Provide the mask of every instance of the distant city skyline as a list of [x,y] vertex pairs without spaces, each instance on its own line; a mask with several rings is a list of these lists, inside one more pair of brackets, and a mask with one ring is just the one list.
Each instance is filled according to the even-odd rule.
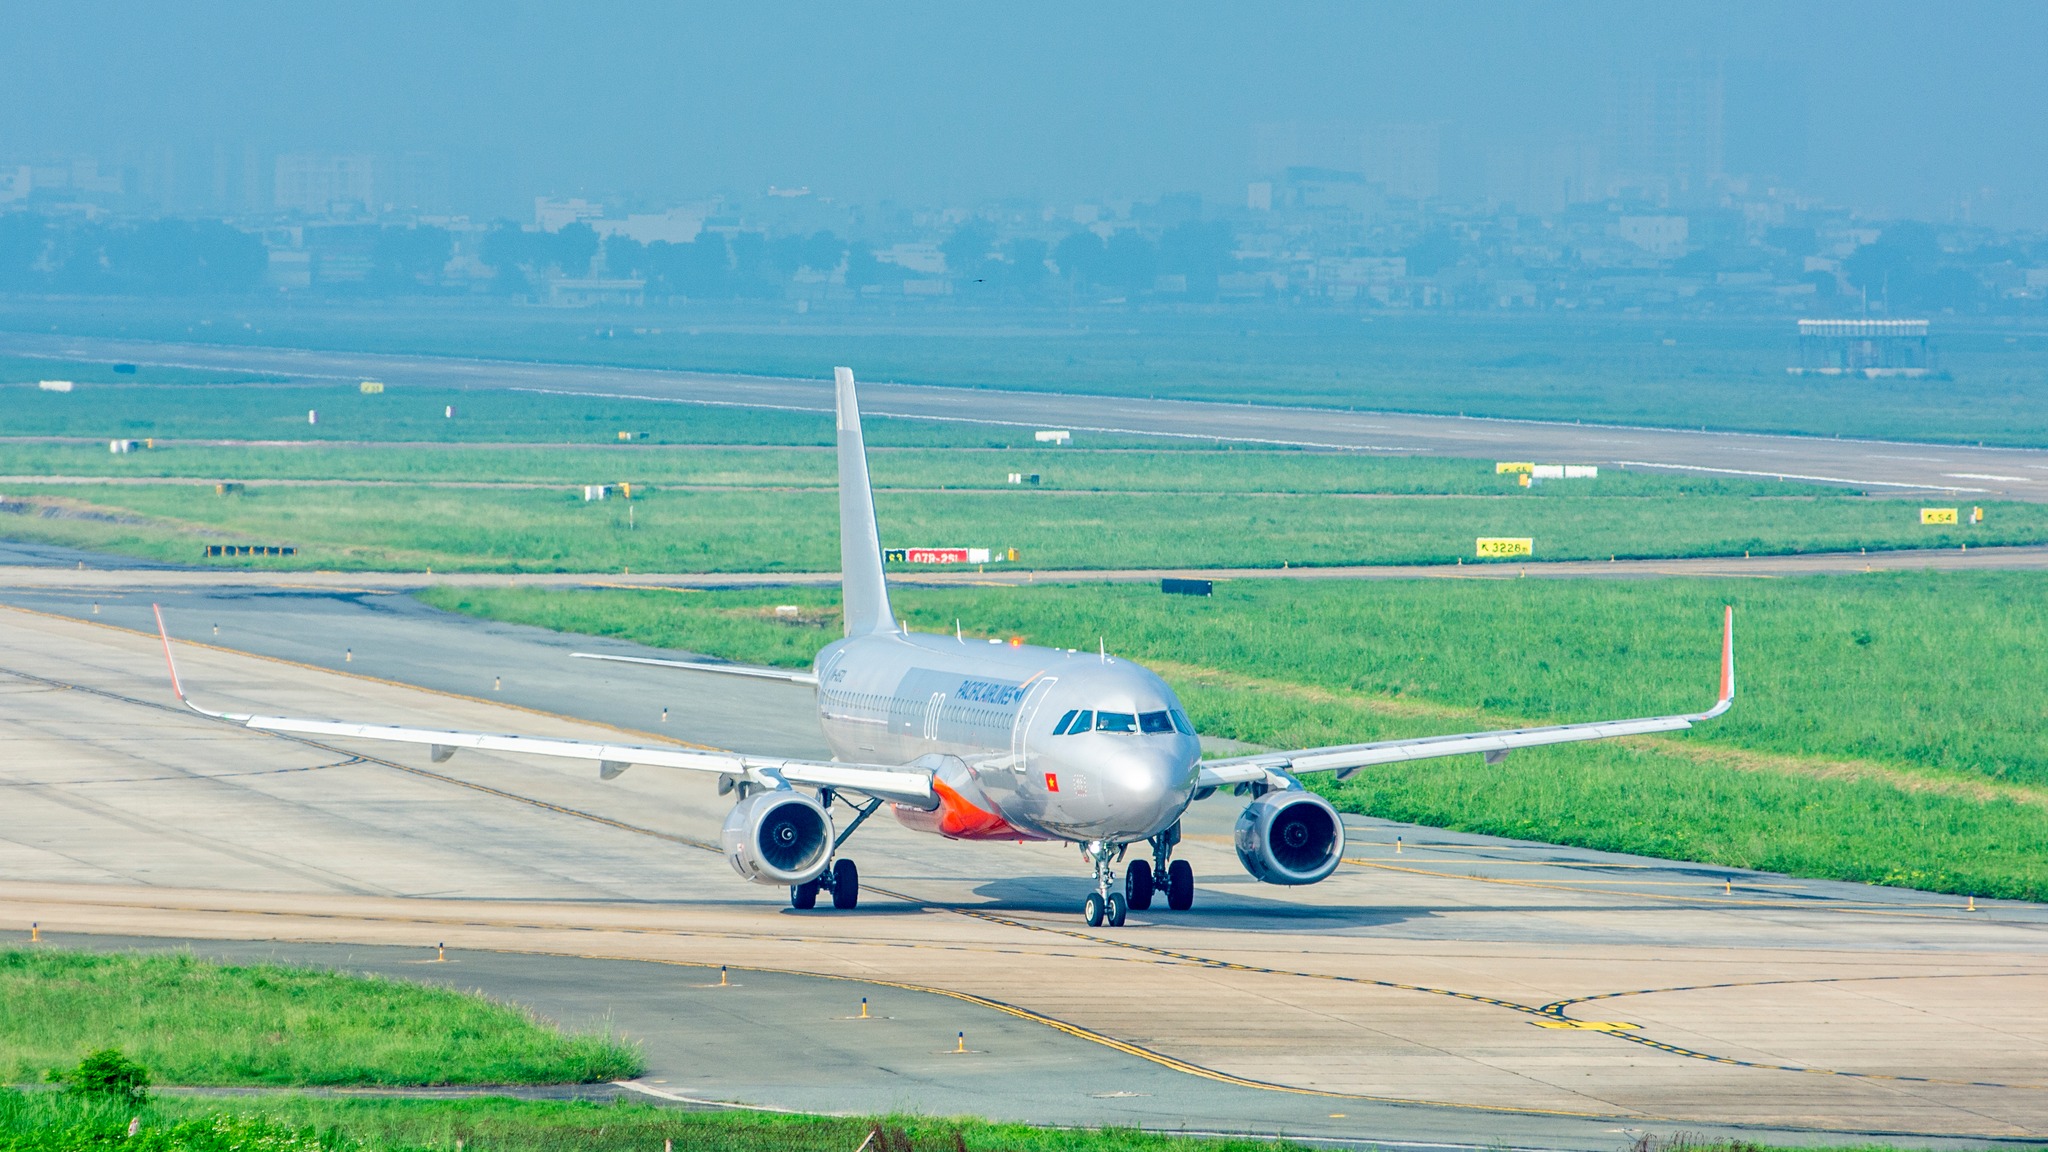
[[649,207],[717,194],[800,187],[843,201],[968,205],[1008,197],[1079,202],[1193,192],[1216,203],[1238,203],[1288,131],[1298,152],[1347,135],[1355,141],[1308,163],[1363,172],[1396,195],[1579,197],[1588,183],[1633,176],[1683,189],[1720,174],[1774,178],[1869,214],[2048,224],[2048,155],[2036,138],[2048,80],[2034,57],[2048,37],[2048,10],[2033,4],[1807,4],[1783,7],[1566,5],[1035,6],[1011,11],[913,3],[880,9],[559,8],[533,4],[274,6],[236,0],[199,6],[18,7],[0,49],[0,164],[97,159],[172,206],[229,209],[276,191],[280,155],[415,157],[415,182],[451,210],[511,217],[532,195],[638,197]]

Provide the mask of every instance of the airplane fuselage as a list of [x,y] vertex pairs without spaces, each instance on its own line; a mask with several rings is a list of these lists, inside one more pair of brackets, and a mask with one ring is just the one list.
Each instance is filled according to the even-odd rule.
[[1055,839],[1128,843],[1163,832],[1179,819],[1195,791],[1200,744],[1175,694],[1160,678],[1137,663],[1092,653],[909,633],[889,633],[848,638],[826,647],[815,660],[821,725],[837,759],[859,762],[919,763],[932,768],[940,805],[934,812],[898,807],[897,817],[910,826],[960,839]]

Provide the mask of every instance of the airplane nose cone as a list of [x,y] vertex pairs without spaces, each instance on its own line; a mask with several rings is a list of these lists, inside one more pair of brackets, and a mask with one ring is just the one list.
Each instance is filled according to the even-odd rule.
[[1101,772],[1106,805],[1119,824],[1129,828],[1163,826],[1179,815],[1192,793],[1195,773],[1191,757],[1179,748],[1128,749],[1113,759]]

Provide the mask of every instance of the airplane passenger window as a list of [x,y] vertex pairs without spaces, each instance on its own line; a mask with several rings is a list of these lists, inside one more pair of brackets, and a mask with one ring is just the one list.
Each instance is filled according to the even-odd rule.
[[1155,711],[1140,714],[1138,718],[1140,731],[1147,734],[1172,733],[1174,729],[1171,719],[1166,711]]
[[1078,710],[1068,710],[1060,719],[1054,730],[1054,735],[1064,735],[1068,733],[1070,726],[1078,714]]
[[1195,728],[1185,713],[1178,709],[1171,709],[1171,714],[1177,730],[1184,734],[1191,735],[1197,735]]
[[1137,731],[1137,719],[1133,714],[1102,712],[1097,715],[1095,730],[1099,731],[1128,733]]

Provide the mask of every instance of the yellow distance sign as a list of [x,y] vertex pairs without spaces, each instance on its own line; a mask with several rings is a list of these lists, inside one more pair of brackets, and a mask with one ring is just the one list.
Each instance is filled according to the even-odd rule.
[[1521,473],[1525,474],[1533,472],[1535,466],[1533,462],[1496,462],[1496,474],[1502,474]]
[[1476,538],[1476,555],[1481,558],[1498,557],[1529,556],[1533,554],[1533,538]]
[[1924,525],[1954,525],[1958,523],[1958,508],[1921,508],[1920,513],[1920,522]]

